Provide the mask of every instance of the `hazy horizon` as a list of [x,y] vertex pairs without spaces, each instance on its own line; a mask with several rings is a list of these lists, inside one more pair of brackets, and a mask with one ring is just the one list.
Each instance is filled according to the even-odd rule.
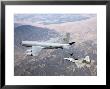
[[28,23],[31,24],[29,23],[34,24],[36,23],[37,24],[56,24],[68,22],[72,22],[84,20],[88,19],[92,17],[96,16],[96,14],[15,14],[14,17],[14,23]]

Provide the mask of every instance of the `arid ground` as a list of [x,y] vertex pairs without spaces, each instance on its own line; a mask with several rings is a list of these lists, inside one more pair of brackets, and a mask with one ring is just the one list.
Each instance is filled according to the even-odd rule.
[[[24,20],[24,22],[20,20],[15,20],[14,27],[14,75],[17,76],[96,76],[97,74],[97,19],[96,15],[94,15],[80,20],[70,21],[65,21],[57,23],[51,23],[47,24],[41,23],[36,23],[28,22]],[[69,50],[63,49],[65,50],[59,49],[44,49],[36,56],[29,56],[25,55],[25,52],[28,48],[21,46],[20,42],[23,40],[39,41],[39,42],[43,41],[44,42],[60,42],[63,34],[67,33],[68,31],[70,34],[70,42],[74,41],[76,42]],[[83,65],[81,64],[77,66],[76,64],[64,59],[65,57],[69,57],[70,56],[69,53],[73,53],[75,58],[77,58],[80,60],[86,56],[89,56],[92,61],[90,65],[89,63],[89,66]]]

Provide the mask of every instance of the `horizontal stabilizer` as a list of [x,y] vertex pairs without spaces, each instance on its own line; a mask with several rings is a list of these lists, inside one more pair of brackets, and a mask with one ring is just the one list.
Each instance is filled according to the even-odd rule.
[[73,42],[69,43],[69,45],[71,45],[75,43],[76,42]]

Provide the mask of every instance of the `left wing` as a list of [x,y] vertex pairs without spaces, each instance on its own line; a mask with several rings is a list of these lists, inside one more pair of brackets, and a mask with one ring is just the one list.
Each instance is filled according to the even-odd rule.
[[32,46],[32,49],[28,49],[26,52],[27,55],[34,56],[38,55],[39,53],[44,47],[38,46]]

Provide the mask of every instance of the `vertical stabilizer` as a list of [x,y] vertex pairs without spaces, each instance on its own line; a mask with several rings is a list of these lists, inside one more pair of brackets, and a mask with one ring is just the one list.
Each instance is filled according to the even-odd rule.
[[70,38],[70,33],[66,33],[63,38],[63,43],[66,44],[67,43],[68,45]]

